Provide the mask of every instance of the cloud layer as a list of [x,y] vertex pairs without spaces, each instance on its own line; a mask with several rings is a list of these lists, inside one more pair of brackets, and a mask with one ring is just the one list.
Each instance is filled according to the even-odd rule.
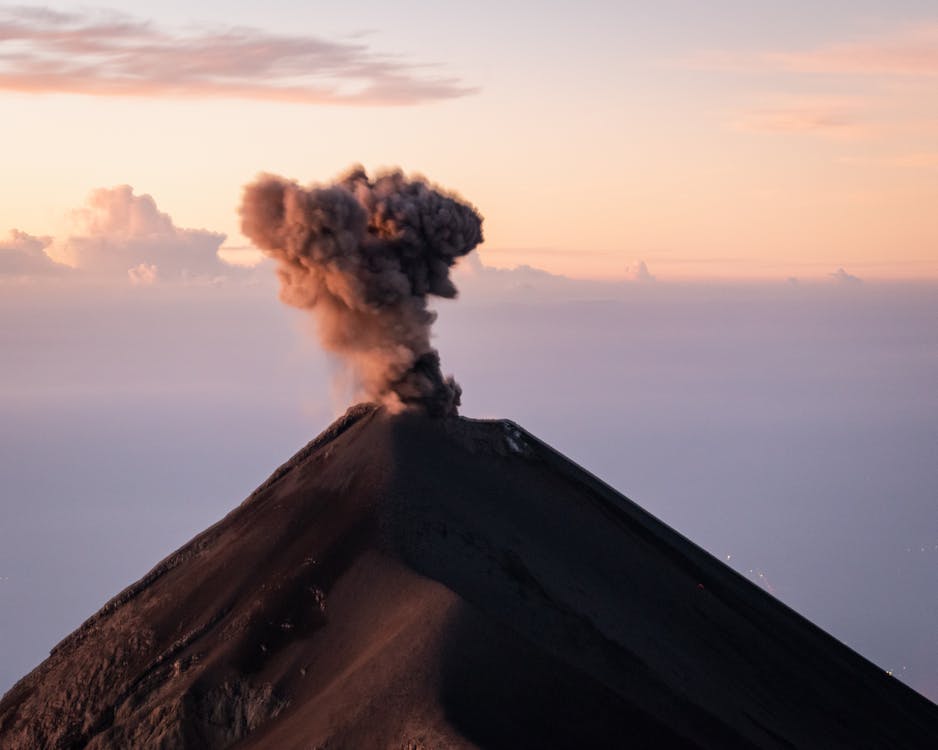
[[829,274],[830,277],[839,283],[846,284],[857,284],[862,282],[861,278],[847,272],[843,267],[839,267],[836,271]]
[[[934,82],[938,77],[938,22],[925,22],[863,35],[856,35],[810,47],[762,52],[717,51],[695,56],[690,62],[692,68],[772,77],[770,86],[777,90],[780,80],[785,80],[791,89],[788,95],[771,94],[767,104],[744,111],[733,123],[739,129],[771,133],[814,133],[833,136],[865,137],[880,131],[883,121],[895,120],[898,108],[909,108],[908,97],[896,96],[899,82],[905,91],[918,91],[924,102],[933,97]],[[865,86],[863,96],[845,95],[845,91],[855,91],[858,84]],[[922,116],[913,109],[905,115],[916,120]],[[920,127],[933,130],[926,121]]]
[[853,136],[862,134],[869,128],[863,124],[861,113],[864,103],[857,98],[811,96],[789,97],[777,97],[765,106],[754,108],[744,114],[736,123],[740,130],[773,133],[810,133],[837,136]]
[[226,264],[217,253],[226,235],[201,229],[177,228],[168,214],[160,211],[150,194],[137,195],[130,185],[93,190],[84,207],[72,212],[69,230],[59,238],[33,236],[15,229],[10,232],[7,239],[0,239],[0,279],[42,277],[67,274],[75,278],[94,278],[138,285],[151,285],[157,282],[217,282],[229,276],[249,274],[250,270]]
[[24,277],[57,275],[69,271],[67,267],[52,260],[45,251],[52,241],[50,237],[36,237],[13,228],[5,240],[0,239],[0,277]]
[[426,66],[403,62],[398,58],[373,52],[364,43],[332,42],[312,36],[275,34],[252,28],[231,28],[185,33],[172,32],[128,15],[111,12],[59,12],[48,8],[0,8],[0,37],[6,49],[0,59],[0,90],[115,96],[228,97],[324,104],[405,105],[466,95],[474,91],[454,78],[427,76]]
[[938,76],[938,23],[929,23],[883,34],[823,46],[810,50],[772,54],[767,57],[768,62],[781,68],[798,72],[861,75]]
[[130,185],[93,190],[85,207],[73,212],[71,231],[66,239],[52,244],[50,252],[57,258],[78,269],[95,275],[114,277],[139,283],[153,283],[157,278],[169,280],[185,280],[195,277],[216,277],[232,270],[216,254],[226,235],[205,230],[177,228],[167,214],[160,211],[150,194],[136,195]]

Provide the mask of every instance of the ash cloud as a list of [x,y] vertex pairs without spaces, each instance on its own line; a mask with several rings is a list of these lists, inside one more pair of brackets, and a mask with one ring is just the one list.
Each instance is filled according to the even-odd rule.
[[418,407],[437,417],[456,413],[462,390],[452,378],[442,376],[438,352],[430,345],[430,331],[437,314],[428,309],[428,295],[454,299],[458,292],[448,273],[453,265],[482,241],[482,218],[471,205],[417,177],[410,178],[395,170],[371,178],[358,166],[332,184],[306,187],[276,176],[263,175],[245,188],[241,209],[243,233],[277,263],[281,285],[280,298],[287,304],[314,312],[324,348],[341,356],[350,366],[365,396],[393,407]]

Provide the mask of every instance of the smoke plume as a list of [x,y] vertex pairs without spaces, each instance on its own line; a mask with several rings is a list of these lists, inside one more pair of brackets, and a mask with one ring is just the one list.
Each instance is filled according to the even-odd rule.
[[323,346],[347,360],[367,397],[394,406],[418,407],[437,417],[456,413],[461,389],[451,377],[443,378],[438,352],[430,345],[430,328],[437,315],[427,307],[428,294],[451,299],[458,293],[448,274],[455,262],[482,241],[481,217],[472,206],[418,178],[407,178],[399,171],[388,172],[371,181],[363,169],[357,167],[331,185],[305,187],[276,176],[263,175],[245,188],[241,211],[243,233],[277,262],[283,302],[315,313]]

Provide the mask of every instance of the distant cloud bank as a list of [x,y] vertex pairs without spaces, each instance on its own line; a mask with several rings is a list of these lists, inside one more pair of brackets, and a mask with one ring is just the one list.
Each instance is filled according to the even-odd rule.
[[214,277],[225,273],[230,267],[218,257],[218,251],[226,235],[201,229],[184,229],[176,227],[168,214],[161,212],[150,194],[136,195],[130,185],[92,191],[86,206],[72,213],[72,228],[68,237],[51,245],[49,254],[71,266],[95,274],[126,278],[129,273],[131,281],[152,283],[157,279],[178,280],[196,276]]
[[[34,236],[14,228],[0,242],[0,282],[62,278],[73,280],[89,279],[139,287],[172,284],[215,286],[229,282],[253,285],[274,278],[274,272],[253,246],[222,247],[227,235],[209,230],[178,227],[167,213],[161,211],[152,195],[136,193],[130,184],[92,190],[84,206],[71,212],[67,228],[59,237]],[[503,295],[528,299],[542,295],[605,299],[662,280],[666,286],[669,278],[652,273],[644,259],[624,267],[624,275],[616,279],[591,279],[570,277],[525,264],[508,267],[487,266],[477,252],[471,252],[453,270],[457,287],[471,297],[497,297]],[[842,268],[814,267],[800,281],[825,281],[848,285],[862,283],[862,279]],[[798,277],[776,278],[777,283],[798,284]]]
[[333,42],[313,36],[277,34],[253,28],[221,28],[182,34],[116,11],[66,11],[21,7],[0,8],[0,38],[6,47],[0,59],[0,90],[34,93],[68,93],[103,96],[226,97],[337,105],[409,105],[475,93],[456,78],[426,75],[427,66],[406,62],[395,56],[376,53],[360,42]]
[[862,282],[862,278],[849,273],[842,267],[840,267],[834,272],[829,274],[829,276],[839,283],[848,284],[857,284]]
[[657,278],[652,274],[651,274],[645,261],[640,261],[631,275],[634,280],[642,282],[654,282]]
[[224,262],[217,253],[226,235],[201,229],[187,229],[176,227],[169,215],[160,211],[151,195],[137,195],[130,185],[94,190],[84,207],[72,212],[69,231],[61,238],[38,237],[13,229],[6,240],[0,240],[0,278],[27,278],[66,274],[127,282],[137,285],[151,285],[159,281],[216,282],[232,274],[248,273]]
[[36,237],[13,228],[5,240],[0,238],[0,277],[26,277],[56,275],[67,272],[69,268],[54,261],[44,250],[53,242],[51,237]]

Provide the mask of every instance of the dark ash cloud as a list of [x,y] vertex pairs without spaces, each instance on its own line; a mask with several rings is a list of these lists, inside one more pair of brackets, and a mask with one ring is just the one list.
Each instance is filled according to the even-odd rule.
[[114,12],[61,12],[43,8],[0,8],[0,38],[5,48],[0,58],[0,90],[114,96],[226,97],[322,104],[369,105],[408,105],[463,96],[475,92],[455,78],[425,75],[426,65],[404,62],[393,56],[374,53],[363,42],[333,42],[313,36],[278,34],[252,28],[228,28],[186,33],[174,32],[128,15]]
[[246,187],[241,208],[243,233],[278,264],[283,302],[315,313],[322,344],[349,363],[365,395],[393,407],[419,407],[434,415],[456,414],[461,392],[454,380],[442,376],[438,352],[430,344],[430,328],[437,315],[427,308],[428,295],[452,299],[458,293],[450,277],[450,268],[482,241],[482,219],[472,206],[418,178],[407,178],[399,170],[382,174],[373,180],[358,166],[331,185],[304,187],[279,177],[266,175]]

